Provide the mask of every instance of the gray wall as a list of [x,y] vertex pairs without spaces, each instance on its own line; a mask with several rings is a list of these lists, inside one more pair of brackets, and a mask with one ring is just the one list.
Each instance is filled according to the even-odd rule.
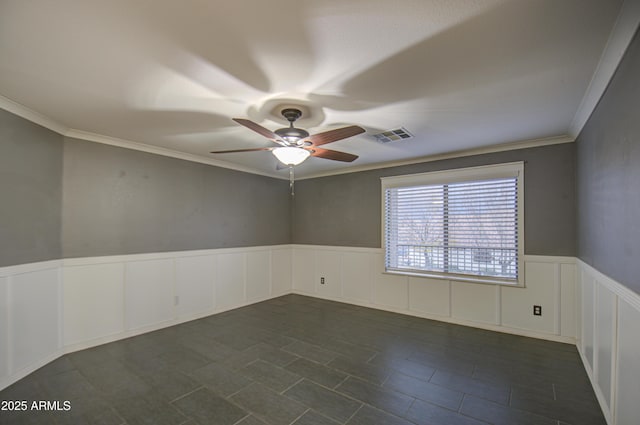
[[293,201],[293,243],[366,247],[381,247],[381,202],[380,177],[517,161],[525,161],[525,250],[526,254],[572,256],[576,255],[575,198],[575,147],[573,143],[465,157],[299,181],[296,185],[296,195]]
[[6,266],[61,258],[61,213],[63,146],[62,136],[31,122],[0,109],[0,266]]
[[640,40],[637,33],[606,92],[577,140],[578,202],[578,254],[579,258],[615,280],[640,294]]
[[80,140],[66,139],[64,144],[63,253],[65,257],[77,257],[281,244],[290,243],[290,210],[288,182],[261,176]]
[[528,254],[557,255],[576,255],[575,239],[574,144],[567,144],[482,155],[300,181],[296,182],[296,196],[291,203],[285,181],[79,140],[67,139],[5,111],[0,111],[0,197],[0,266],[61,258],[294,243],[373,247],[380,247],[380,177],[521,160],[525,160],[525,249]]

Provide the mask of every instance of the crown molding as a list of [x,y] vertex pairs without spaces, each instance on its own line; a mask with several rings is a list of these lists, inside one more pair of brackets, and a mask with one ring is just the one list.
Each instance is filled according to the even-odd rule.
[[[568,129],[568,134],[556,137],[503,144],[482,148],[458,151],[403,160],[366,165],[299,176],[296,180],[301,180],[411,164],[441,160],[450,158],[542,146],[553,144],[572,142],[576,139],[596,107],[600,99],[606,90],[640,24],[640,0],[625,0],[621,8],[592,78]],[[146,152],[248,173],[286,180],[281,174],[265,172],[248,167],[142,143],[115,138],[70,128],[6,97],[0,95],[0,107],[16,115],[64,136]]]
[[[251,168],[227,162],[165,148],[70,128],[63,125],[6,97],[0,95],[0,107],[12,113],[67,137],[155,154],[247,173],[259,175],[282,180],[288,180],[288,178],[276,173],[267,173]],[[449,159],[459,157],[468,156],[556,144],[574,142],[576,138],[566,135],[554,137],[528,140],[472,149],[456,151],[442,154],[426,156],[404,160],[365,165],[299,176],[295,180],[302,180],[398,166]]]
[[573,138],[577,138],[596,107],[611,81],[622,59],[640,24],[640,0],[625,0],[621,8],[604,50],[588,87],[569,128],[569,133]]
[[[365,165],[298,176],[296,180],[302,180],[405,165],[449,159],[453,158],[563,143],[574,142],[591,115],[609,84],[640,23],[640,0],[625,0],[586,92],[568,129],[568,134],[549,138],[529,140],[426,156],[404,160]],[[264,172],[248,167],[164,148],[70,128],[51,119],[0,94],[0,107],[14,114],[51,130],[64,136],[136,150],[189,161],[285,180],[281,174]]]
[[20,117],[39,125],[62,135],[65,135],[69,128],[47,117],[4,96],[0,95],[0,108]]
[[274,178],[283,179],[282,176],[259,171],[252,168],[204,157],[198,155],[181,152],[170,149],[122,139],[97,134],[75,129],[70,129],[65,134],[66,137],[80,139],[86,141],[93,142],[155,154],[214,166],[248,173],[261,175]]
[[0,108],[27,120],[57,133],[63,136],[135,150],[214,166],[279,179],[286,179],[282,176],[275,173],[266,173],[247,167],[226,162],[177,151],[169,149],[93,133],[68,127],[0,94]]
[[530,148],[575,142],[575,138],[568,135],[562,135],[553,137],[521,141],[470,149],[449,152],[441,154],[425,156],[404,160],[364,165],[357,167],[351,167],[347,169],[334,170],[297,177],[296,180],[302,180],[364,171],[430,162],[469,156]]

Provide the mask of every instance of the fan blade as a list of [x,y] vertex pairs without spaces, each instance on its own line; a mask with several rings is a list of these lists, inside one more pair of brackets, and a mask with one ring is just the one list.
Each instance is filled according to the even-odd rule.
[[356,125],[332,130],[312,135],[307,139],[312,143],[313,146],[317,146],[333,142],[357,135],[366,131],[362,128]]
[[232,120],[244,126],[273,141],[279,144],[283,144],[285,142],[277,134],[267,129],[252,121],[246,119],[238,118],[232,118]]
[[265,148],[255,148],[239,149],[231,150],[215,151],[209,152],[213,154],[234,153],[244,152],[261,151],[270,151],[276,148],[267,147],[263,147]]
[[319,148],[314,147],[309,149],[311,152],[311,156],[327,159],[345,162],[351,162],[358,158],[359,156],[348,153],[338,151]]

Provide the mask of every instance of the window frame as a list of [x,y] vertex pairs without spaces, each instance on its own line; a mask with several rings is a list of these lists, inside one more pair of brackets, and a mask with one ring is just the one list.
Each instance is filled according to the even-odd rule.
[[[524,161],[513,162],[444,170],[397,176],[381,177],[381,226],[384,272],[388,274],[413,276],[487,284],[502,285],[513,287],[525,287],[524,267]],[[393,188],[457,183],[476,180],[485,180],[495,178],[508,178],[517,177],[517,238],[518,242],[517,251],[517,279],[510,279],[497,277],[444,272],[409,269],[405,270],[387,269],[386,212],[386,191]]]

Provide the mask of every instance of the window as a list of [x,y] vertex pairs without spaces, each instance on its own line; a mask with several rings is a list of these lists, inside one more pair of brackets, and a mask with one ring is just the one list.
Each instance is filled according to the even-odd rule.
[[523,285],[521,261],[523,256],[522,218],[523,214],[523,163],[510,163],[412,175],[382,178],[383,209],[383,228],[385,256],[385,270],[392,273],[413,274],[485,283]]

